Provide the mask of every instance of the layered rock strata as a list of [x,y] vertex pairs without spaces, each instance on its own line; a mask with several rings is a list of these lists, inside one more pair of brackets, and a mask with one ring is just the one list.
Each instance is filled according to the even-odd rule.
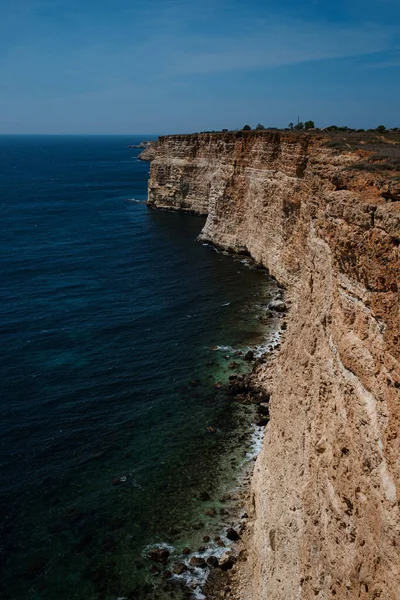
[[258,600],[341,599],[400,599],[400,526],[399,503],[400,461],[400,302],[400,208],[397,181],[348,168],[361,159],[360,154],[351,150],[339,153],[328,146],[322,135],[266,133],[208,134],[162,137],[152,148],[148,204],[153,206],[208,214],[200,239],[222,247],[247,253],[264,266],[286,287],[291,308],[280,352],[273,368],[263,367],[258,372],[259,383],[271,392],[270,416],[263,448],[256,462],[252,484],[253,508],[248,560],[239,573],[242,598]]

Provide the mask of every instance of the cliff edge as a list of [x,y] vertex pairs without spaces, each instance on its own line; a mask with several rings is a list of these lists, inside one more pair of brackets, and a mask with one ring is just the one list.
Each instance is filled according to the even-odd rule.
[[[369,599],[400,600],[400,526],[399,503],[400,462],[400,302],[400,187],[399,178],[380,153],[374,161],[384,167],[366,168],[372,154],[369,146],[351,142],[339,145],[324,135],[267,132],[246,134],[242,132],[162,137],[152,148],[148,204],[156,207],[196,212],[209,215],[200,238],[233,251],[247,251],[286,287],[290,313],[280,352],[273,369],[261,365],[256,377],[271,394],[270,417],[262,450],[255,465],[252,486],[252,509],[248,531],[248,560],[236,568],[237,597],[256,600]],[[399,142],[383,141],[395,152]]]

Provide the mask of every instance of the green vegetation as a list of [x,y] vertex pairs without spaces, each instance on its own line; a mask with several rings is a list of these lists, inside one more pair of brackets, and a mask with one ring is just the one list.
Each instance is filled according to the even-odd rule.
[[243,131],[251,131],[251,127],[249,125],[245,125],[243,128]]
[[261,130],[265,130],[265,127],[261,124],[260,123],[256,126],[255,130],[257,131]]
[[298,122],[295,126],[292,121],[289,123],[288,128],[292,130],[294,129],[299,130],[301,130],[306,129],[304,130],[314,129],[315,127],[314,121],[310,120],[309,120],[304,123],[302,122]]

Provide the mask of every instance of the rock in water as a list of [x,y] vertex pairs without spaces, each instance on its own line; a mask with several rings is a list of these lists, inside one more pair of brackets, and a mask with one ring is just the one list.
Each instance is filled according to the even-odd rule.
[[287,306],[286,305],[283,301],[279,300],[275,300],[269,304],[269,308],[277,312],[284,312],[287,310]]
[[165,548],[154,548],[148,552],[148,558],[154,562],[165,563],[167,562],[170,554],[169,551]]
[[204,491],[200,492],[196,496],[198,500],[202,501],[206,501],[210,500],[210,496],[208,492]]
[[219,565],[219,561],[217,557],[213,556],[209,556],[206,561],[208,565],[214,568],[217,568]]
[[206,566],[206,562],[204,558],[194,556],[190,559],[189,563],[191,567],[201,568],[205,568]]
[[239,540],[239,536],[240,537],[237,531],[232,528],[229,528],[226,534],[226,536],[229,540],[234,541],[235,541]]
[[232,568],[236,562],[236,557],[231,554],[226,553],[220,558],[219,563],[219,568],[225,571],[232,569]]
[[182,563],[176,563],[173,567],[172,569],[173,573],[177,575],[181,575],[188,570],[186,564]]

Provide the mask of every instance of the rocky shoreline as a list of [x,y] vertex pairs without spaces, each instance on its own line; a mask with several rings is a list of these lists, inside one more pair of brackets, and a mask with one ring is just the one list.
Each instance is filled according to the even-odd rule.
[[[265,427],[269,421],[269,406],[270,394],[260,382],[258,374],[266,369],[272,369],[280,346],[280,337],[286,326],[287,306],[283,299],[285,291],[281,288],[265,303],[265,317],[259,316],[260,323],[274,316],[280,327],[276,329],[274,341],[269,341],[267,350],[263,347],[255,347],[246,352],[236,351],[233,356],[225,355],[226,360],[235,359],[227,365],[233,371],[238,370],[240,360],[252,368],[247,374],[231,374],[226,384],[215,384],[223,386],[230,403],[252,409],[253,435],[253,451],[249,452],[244,451],[244,460],[239,476],[233,489],[214,502],[219,506],[205,509],[204,514],[215,518],[216,527],[219,531],[219,536],[206,531],[202,538],[202,545],[196,550],[187,546],[178,555],[173,547],[167,544],[155,545],[145,549],[144,560],[152,574],[162,579],[164,592],[183,594],[185,598],[211,599],[232,597],[232,586],[241,563],[247,560],[246,540],[248,536],[249,516],[252,512],[251,499],[251,483],[255,462],[261,447]],[[209,507],[213,500],[207,491],[201,491],[197,493],[197,501]],[[202,529],[203,523],[199,522],[194,528]],[[253,268],[260,267],[252,263]]]

